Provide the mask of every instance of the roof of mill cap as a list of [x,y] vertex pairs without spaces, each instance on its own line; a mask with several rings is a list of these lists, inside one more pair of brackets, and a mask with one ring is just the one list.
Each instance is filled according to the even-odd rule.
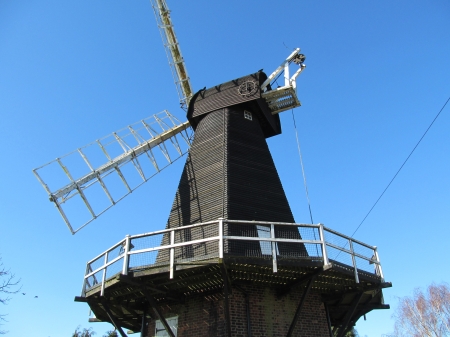
[[281,127],[279,115],[272,115],[266,101],[261,96],[261,84],[268,78],[264,72],[260,71],[212,87],[207,89],[203,89],[194,94],[189,104],[187,116],[190,123],[195,130],[200,120],[207,114],[213,111],[236,105],[241,105],[256,116],[261,124],[265,137],[267,138],[281,133]]

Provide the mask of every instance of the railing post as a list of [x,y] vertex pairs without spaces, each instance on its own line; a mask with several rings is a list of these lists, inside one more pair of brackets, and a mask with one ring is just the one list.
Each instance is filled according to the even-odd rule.
[[[170,248],[170,264],[169,268],[170,274],[170,279],[173,279],[174,275],[174,247]],[[172,230],[170,233],[170,245],[174,245],[175,243],[175,230]]]
[[[379,258],[377,247],[374,247],[374,253],[376,260],[376,267],[377,275],[380,276],[382,281],[383,283],[384,281],[384,276],[382,270],[381,264]],[[379,272],[379,275],[378,274]]]
[[125,243],[124,252],[123,264],[122,273],[124,275],[128,275],[129,259],[129,254],[130,244],[131,238],[130,240],[130,235],[126,235],[124,243]]
[[353,264],[354,270],[355,279],[356,283],[359,283],[359,278],[357,268],[356,261],[356,257],[355,259],[354,253],[352,241],[353,240],[349,239],[349,245],[351,253],[352,260]]
[[102,279],[101,290],[100,296],[104,296],[105,283],[106,279],[106,275],[107,269],[106,265],[108,262],[108,255],[109,251],[107,251],[106,253],[105,251],[104,264]]
[[329,262],[327,253],[325,240],[324,233],[323,224],[319,223],[319,236],[322,243],[322,249],[323,261],[324,265],[329,265]]
[[223,252],[224,248],[223,229],[223,218],[219,218],[218,228],[219,234],[219,248],[218,246],[219,252],[219,258],[222,259],[223,259],[224,251]]
[[87,280],[86,276],[89,272],[90,267],[89,265],[89,261],[86,265],[86,268],[85,275],[83,280],[83,284],[81,296],[84,297],[85,297],[86,293],[86,288]]
[[[273,268],[273,272],[276,273],[277,273],[277,258],[276,247],[276,243],[273,241],[271,241],[272,249]],[[274,224],[271,224],[270,231],[270,235],[271,239],[275,239],[275,233]]]

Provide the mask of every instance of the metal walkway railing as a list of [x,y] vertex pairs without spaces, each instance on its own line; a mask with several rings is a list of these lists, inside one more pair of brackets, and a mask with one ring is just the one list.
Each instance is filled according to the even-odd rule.
[[103,296],[106,280],[119,273],[126,275],[131,271],[163,267],[165,271],[169,270],[169,277],[173,278],[176,265],[214,263],[226,256],[248,257],[272,260],[273,272],[277,272],[278,262],[284,259],[298,259],[301,266],[301,260],[320,261],[324,266],[334,262],[343,264],[354,270],[355,282],[359,283],[358,270],[384,279],[377,248],[332,230],[320,224],[305,224],[217,219],[219,220],[130,236],[129,234],[122,240],[87,263],[81,296],[85,296],[87,291],[95,287],[100,287]]

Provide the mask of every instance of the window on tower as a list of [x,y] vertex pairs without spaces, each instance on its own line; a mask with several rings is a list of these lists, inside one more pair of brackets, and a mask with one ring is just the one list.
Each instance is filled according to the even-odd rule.
[[252,113],[246,110],[244,110],[244,118],[249,119],[247,120],[252,120]]

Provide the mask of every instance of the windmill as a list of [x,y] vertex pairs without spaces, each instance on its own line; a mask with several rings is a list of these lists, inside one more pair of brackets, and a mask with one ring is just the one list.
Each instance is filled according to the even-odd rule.
[[[296,91],[296,79],[305,68],[305,57],[297,48],[268,76],[261,70],[194,93],[171,21],[170,12],[164,0],[151,0],[176,85],[181,107],[186,111],[188,121],[181,122],[166,110],[140,121],[34,170],[36,175],[73,235],[187,152],[187,158],[165,230],[127,237],[87,263],[82,293],[76,300],[88,303],[98,320],[111,322],[124,337],[123,327],[146,334],[177,336],[267,335],[307,336],[336,333],[341,337],[363,315],[374,309],[389,307],[384,304],[381,289],[391,285],[385,282],[376,248],[336,232],[319,224],[296,224],[265,139],[282,133],[278,113],[300,106]],[[75,225],[65,207],[79,201],[87,212],[87,219]],[[45,177],[57,178],[57,171],[65,178],[52,185]],[[283,76],[285,85],[275,88],[274,84],[279,76]],[[306,306],[314,318],[313,322],[304,314]],[[267,315],[268,307],[275,311]]]

